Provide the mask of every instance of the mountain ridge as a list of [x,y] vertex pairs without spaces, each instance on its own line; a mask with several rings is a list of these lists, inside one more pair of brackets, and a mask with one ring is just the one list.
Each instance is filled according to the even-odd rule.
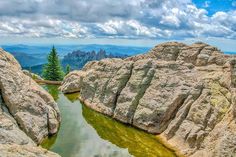
[[96,52],[97,51],[85,51],[77,50],[67,54],[67,55],[64,56],[61,62],[64,68],[66,65],[70,65],[73,70],[77,70],[82,68],[88,61],[100,60],[106,58],[124,58],[128,57],[128,55],[116,54],[111,53],[107,53],[105,50],[101,49],[100,50]]

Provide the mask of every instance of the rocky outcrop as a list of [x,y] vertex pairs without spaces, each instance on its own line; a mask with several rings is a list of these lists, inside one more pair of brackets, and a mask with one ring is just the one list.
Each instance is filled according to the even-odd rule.
[[42,148],[33,146],[21,145],[12,144],[10,145],[8,144],[4,145],[0,144],[0,147],[1,157],[60,157],[56,153],[50,152]]
[[16,60],[8,53],[0,49],[0,151],[1,156],[59,156],[49,152],[37,146],[43,139],[49,135],[54,134],[58,131],[60,122],[60,116],[57,104],[55,102],[51,96],[28,76],[23,73],[20,66]]
[[30,77],[35,80],[35,79],[39,80],[43,80],[40,76],[31,72],[27,70],[22,70],[24,74]]
[[148,53],[124,59],[105,59],[100,61],[87,63],[82,70],[69,74],[64,81],[61,89],[64,93],[80,91],[80,99],[89,107],[97,111],[112,117],[122,122],[135,126],[148,132],[156,134],[183,154],[187,156],[233,156],[236,152],[235,138],[236,132],[235,115],[235,83],[235,75],[236,68],[234,56],[224,55],[221,51],[214,47],[201,42],[190,45],[174,42],[159,44]]
[[96,52],[94,51],[87,51],[89,52],[79,50],[71,52],[71,53],[66,54],[63,58],[61,62],[63,67],[67,67],[65,66],[70,65],[71,69],[75,70],[76,69],[81,69],[87,62],[95,60],[99,61],[100,60],[106,58],[125,58],[129,56],[121,54],[115,53],[117,54],[107,53],[105,50],[101,49],[100,50]]
[[81,84],[83,83],[79,81],[82,81],[83,76],[83,72],[77,71],[73,71],[71,72],[66,76],[65,75],[64,79],[62,83],[62,86],[59,87],[59,91],[60,90],[64,93],[71,93],[79,91],[80,87],[80,83]]

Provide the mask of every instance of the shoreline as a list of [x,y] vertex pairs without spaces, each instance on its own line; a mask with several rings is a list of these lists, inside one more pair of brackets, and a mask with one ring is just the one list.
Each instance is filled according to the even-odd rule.
[[[144,132],[148,134],[154,135],[157,141],[165,147],[171,151],[177,156],[175,157],[187,157],[183,155],[177,148],[173,146],[169,143],[165,139],[161,134],[153,134],[139,128],[130,124],[124,123],[123,122],[116,119],[115,119],[109,115],[107,114],[105,114],[101,112],[99,112],[90,107],[90,106],[87,102],[82,99],[80,95],[79,94],[78,99],[83,105],[84,105],[88,107],[94,111],[109,117],[113,119],[111,120],[114,120],[125,125],[131,126],[132,127],[136,129]],[[76,92],[68,93],[65,94],[79,93],[79,91]]]

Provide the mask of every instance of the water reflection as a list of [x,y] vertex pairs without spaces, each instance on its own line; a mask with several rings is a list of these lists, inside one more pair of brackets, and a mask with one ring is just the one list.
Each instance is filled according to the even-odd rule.
[[102,116],[98,113],[93,111],[87,107],[83,105],[82,107],[83,109],[83,115],[86,121],[96,130],[98,134],[101,138],[109,141],[117,146],[121,148],[128,148],[129,153],[133,155],[133,156],[142,157],[167,157],[176,156],[161,144],[158,142],[157,138],[153,135],[148,134],[142,131],[115,121],[113,119]]
[[[59,106],[62,116],[62,122],[59,133],[57,135],[45,140],[42,144],[43,147],[51,150],[58,153],[63,157],[124,157],[128,156],[145,157],[171,157],[176,155],[159,143],[155,136],[148,134],[144,132],[125,125],[103,115],[96,112],[81,104],[77,99],[79,95],[77,94],[64,95],[58,92],[57,97],[57,102]],[[53,89],[52,87],[47,89]],[[54,92],[56,90],[50,90]]]
[[71,101],[69,102],[73,102],[72,103],[76,101],[78,101],[79,93],[74,93],[70,94],[65,94],[64,97],[65,95],[67,99]]
[[59,89],[58,91],[59,86],[55,85],[44,85],[43,88],[44,88],[51,94],[55,101],[57,101],[59,98]]

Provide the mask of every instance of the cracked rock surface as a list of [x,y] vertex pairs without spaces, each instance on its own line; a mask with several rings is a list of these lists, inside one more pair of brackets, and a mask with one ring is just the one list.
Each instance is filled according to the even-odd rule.
[[217,48],[204,43],[197,43],[190,45],[174,42],[169,42],[158,45],[147,53],[124,59],[105,59],[100,61],[88,62],[81,71],[76,71],[66,77],[61,89],[64,93],[80,91],[80,98],[86,105],[95,110],[120,121],[134,126],[159,136],[183,155],[195,157],[204,156],[209,157],[234,156],[236,152],[235,136],[236,138],[235,110],[236,94],[235,96],[236,74],[236,62],[233,55],[225,55]]
[[50,152],[42,148],[37,146],[43,139],[49,135],[54,134],[58,131],[59,127],[60,121],[61,120],[59,110],[57,105],[51,96],[28,76],[23,73],[20,66],[13,56],[6,52],[0,49],[0,157],[17,156],[60,156]]

